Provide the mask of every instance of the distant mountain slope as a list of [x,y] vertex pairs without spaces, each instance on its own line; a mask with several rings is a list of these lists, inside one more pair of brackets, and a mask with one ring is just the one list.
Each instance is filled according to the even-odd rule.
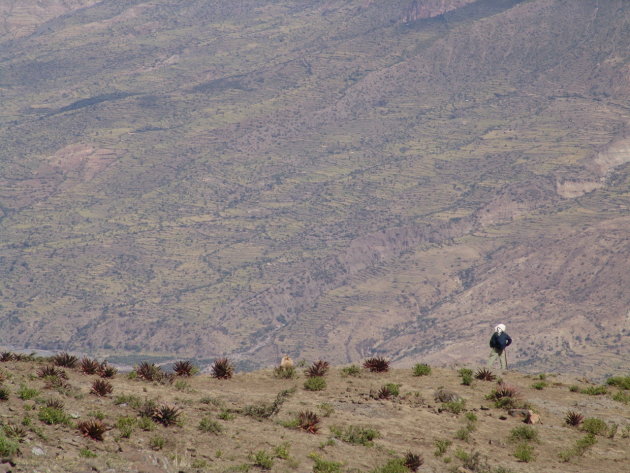
[[209,357],[226,353],[251,366],[266,365],[284,351],[301,358],[328,354],[332,362],[347,362],[378,352],[408,364],[420,356],[434,361],[479,359],[485,355],[488,332],[499,319],[515,331],[514,362],[532,369],[583,369],[596,363],[601,373],[627,368],[630,304],[627,236],[629,228],[628,77],[630,7],[624,1],[572,2],[558,0],[449,2],[305,2],[281,0],[154,2],[107,0],[49,20],[34,34],[0,44],[1,141],[0,184],[2,342],[42,348]]
[[79,9],[95,4],[98,0],[49,0],[43,1],[39,0],[1,0],[0,5],[0,41],[9,40],[25,36],[34,32],[41,25],[55,18],[63,15],[70,14]]

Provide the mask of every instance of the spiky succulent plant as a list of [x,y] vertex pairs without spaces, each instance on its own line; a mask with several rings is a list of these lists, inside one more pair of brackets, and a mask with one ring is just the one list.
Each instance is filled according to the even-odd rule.
[[218,379],[228,379],[232,377],[234,372],[233,366],[227,358],[223,357],[223,358],[216,359],[211,368],[212,372],[212,376]]
[[307,410],[298,413],[298,427],[303,430],[307,432],[315,434],[319,428],[320,418],[316,413]]
[[314,362],[310,367],[306,369],[305,374],[309,377],[314,377],[318,376],[320,377],[324,376],[328,371],[330,366],[328,362],[321,360],[317,360],[319,361]]
[[107,426],[101,421],[97,419],[92,419],[90,420],[81,421],[77,424],[77,428],[84,436],[94,439],[92,440],[102,441],[104,435],[107,430]]
[[103,379],[96,379],[92,384],[90,392],[98,396],[105,396],[113,392],[113,387],[111,383]]
[[387,372],[389,369],[389,361],[382,357],[378,356],[376,357],[372,357],[365,360],[363,364],[363,367],[371,372]]

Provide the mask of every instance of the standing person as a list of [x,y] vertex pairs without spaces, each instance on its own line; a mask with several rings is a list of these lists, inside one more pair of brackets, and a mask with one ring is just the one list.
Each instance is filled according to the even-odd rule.
[[487,363],[487,367],[491,367],[498,358],[501,368],[502,369],[507,369],[507,362],[504,358],[503,355],[505,348],[511,344],[512,340],[505,330],[506,328],[504,324],[500,324],[495,327],[495,329],[489,343],[492,350]]

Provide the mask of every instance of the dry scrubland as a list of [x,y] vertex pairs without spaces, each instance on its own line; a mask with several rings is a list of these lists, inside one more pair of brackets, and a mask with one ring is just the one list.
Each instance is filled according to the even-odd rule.
[[[235,374],[223,380],[212,376],[216,371],[189,376],[164,375],[160,368],[141,362],[131,374],[113,373],[105,365],[78,363],[74,368],[55,366],[64,360],[27,357],[17,360],[5,353],[0,364],[2,385],[0,449],[4,458],[0,471],[25,472],[201,472],[205,471],[354,472],[396,473],[410,471],[403,462],[416,458],[409,465],[421,472],[583,472],[620,473],[627,467],[630,455],[630,377],[611,378],[604,386],[559,375],[527,375],[517,372],[493,373],[501,378],[489,381],[476,379],[477,369],[432,369],[426,365],[377,373],[357,365],[324,369],[325,388],[311,391],[321,380],[307,376],[307,369],[317,369],[316,363],[295,369],[294,377],[284,378],[274,369]],[[540,416],[540,423],[528,426],[521,417],[509,415],[508,407],[527,407]],[[79,432],[91,424],[97,437],[99,420],[106,426],[99,441]],[[102,397],[94,393],[98,383],[113,389]],[[509,396],[494,400],[503,389],[519,394],[512,400]],[[83,374],[82,369],[95,369],[105,376]],[[450,393],[462,400],[439,401]],[[569,411],[579,426],[567,425]],[[142,379],[153,375],[158,381]]]

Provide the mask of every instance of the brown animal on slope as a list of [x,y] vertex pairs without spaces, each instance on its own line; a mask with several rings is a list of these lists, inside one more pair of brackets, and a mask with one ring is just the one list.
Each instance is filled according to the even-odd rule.
[[294,363],[292,359],[288,355],[284,355],[280,363],[280,367],[283,368],[290,368],[294,367]]

